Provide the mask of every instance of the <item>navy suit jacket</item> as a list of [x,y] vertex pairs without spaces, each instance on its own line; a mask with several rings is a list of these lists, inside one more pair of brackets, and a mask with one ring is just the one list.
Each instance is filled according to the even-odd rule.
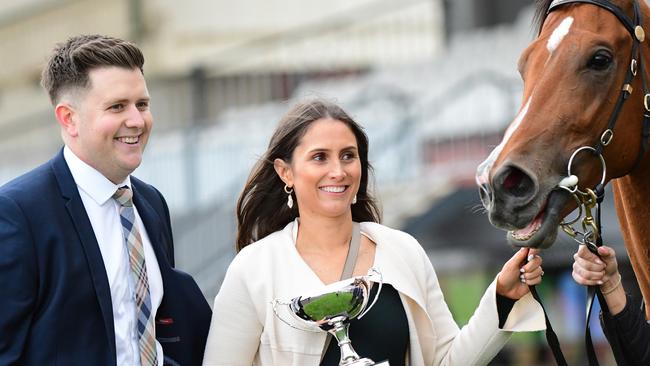
[[[61,152],[50,161],[28,173],[0,187],[0,365],[116,365],[116,348],[110,289],[101,253],[76,185]],[[211,310],[197,285],[190,276],[174,269],[173,244],[168,208],[161,194],[153,187],[133,177],[131,177],[134,201],[146,229],[157,258],[163,282],[164,295],[156,314],[156,335],[164,350],[166,365],[201,365],[211,315]]]

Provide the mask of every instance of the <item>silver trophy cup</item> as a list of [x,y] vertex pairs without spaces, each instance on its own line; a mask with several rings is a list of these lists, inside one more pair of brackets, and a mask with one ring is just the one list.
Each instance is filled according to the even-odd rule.
[[[327,331],[336,339],[340,348],[340,366],[369,366],[373,365],[388,366],[388,361],[377,363],[367,358],[361,358],[352,347],[348,334],[349,320],[362,317],[370,310],[377,300],[383,283],[381,273],[372,267],[366,276],[359,276],[337,282],[326,286],[316,293],[310,295],[298,296],[287,302],[273,300],[273,308],[277,317],[291,327],[305,331]],[[281,316],[278,311],[279,307],[287,309],[293,319],[310,328],[300,328],[293,325]],[[367,306],[369,301],[371,287],[373,282],[377,282],[380,286],[370,306]],[[314,330],[317,326],[321,330]]]

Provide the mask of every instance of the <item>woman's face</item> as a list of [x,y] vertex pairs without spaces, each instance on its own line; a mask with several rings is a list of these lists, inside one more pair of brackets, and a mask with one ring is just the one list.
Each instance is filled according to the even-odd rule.
[[338,120],[328,118],[314,121],[308,129],[293,153],[291,164],[284,170],[286,174],[283,180],[293,187],[301,217],[308,215],[331,217],[339,217],[343,215],[351,215],[351,206],[353,198],[358,191],[361,177],[361,162],[359,156],[357,143],[354,133],[346,124]]

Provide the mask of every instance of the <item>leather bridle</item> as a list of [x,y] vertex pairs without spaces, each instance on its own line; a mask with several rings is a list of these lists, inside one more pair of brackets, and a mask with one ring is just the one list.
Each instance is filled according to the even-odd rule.
[[640,45],[645,39],[645,33],[641,21],[641,11],[637,0],[632,0],[634,12],[633,19],[629,18],[622,9],[606,0],[555,0],[550,4],[547,14],[560,7],[567,4],[583,3],[595,5],[607,10],[617,17],[622,24],[629,32],[633,41],[630,60],[628,69],[616,103],[608,122],[607,128],[603,131],[599,139],[594,146],[595,154],[602,154],[603,149],[611,142],[614,136],[614,129],[624,103],[633,92],[632,81],[640,70],[642,83],[644,108],[643,115],[643,124],[641,136],[641,144],[639,152],[635,161],[634,168],[638,165],[647,151],[648,143],[648,137],[650,137],[650,95],[645,73],[643,71],[643,60]]
[[[592,189],[579,190],[577,177],[571,176],[571,161],[568,166],[569,178],[574,178],[575,186],[569,187],[560,185],[559,187],[567,190],[575,197],[579,208],[581,203],[585,205],[586,210],[596,205],[596,217],[592,224],[593,228],[587,235],[583,235],[581,244],[585,244],[590,251],[598,255],[597,249],[602,245],[600,214],[600,204],[604,198],[605,162],[602,153],[605,147],[609,145],[614,136],[614,130],[620,113],[625,102],[633,93],[632,81],[640,71],[643,91],[643,101],[644,109],[643,113],[640,149],[632,169],[636,169],[644,157],[648,147],[648,137],[650,137],[650,95],[645,73],[643,71],[643,63],[640,44],[645,41],[645,33],[641,23],[641,11],[637,0],[632,0],[634,13],[632,20],[620,7],[605,0],[555,0],[550,4],[547,14],[566,4],[584,3],[594,5],[605,9],[615,15],[630,34],[633,41],[629,66],[615,106],[609,118],[607,126],[594,146],[584,146],[577,149],[572,156],[572,160],[578,152],[585,150],[590,151],[601,160],[603,167],[603,179]],[[608,311],[604,297],[597,286],[589,286],[586,311],[586,319],[585,340],[589,366],[598,366],[598,361],[593,346],[589,324],[593,302],[596,295],[603,310]],[[558,365],[563,366],[567,364],[560,348],[559,343],[544,309],[547,327],[546,338]],[[610,344],[617,360],[622,360],[621,347],[616,340],[610,340]],[[530,286],[531,294],[541,305],[541,300],[534,287]],[[567,228],[563,225],[563,229],[571,235]]]

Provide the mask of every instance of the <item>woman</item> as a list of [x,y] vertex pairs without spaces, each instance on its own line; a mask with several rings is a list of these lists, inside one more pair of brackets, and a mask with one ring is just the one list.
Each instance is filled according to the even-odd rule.
[[620,354],[615,354],[618,365],[650,365],[650,326],[647,322],[641,307],[633,305],[631,300],[626,293],[621,280],[621,276],[618,270],[615,252],[611,247],[605,246],[598,247],[598,256],[588,250],[587,246],[581,245],[578,251],[574,256],[574,260],[572,276],[577,283],[587,286],[598,286],[605,300],[608,310],[602,312],[603,329],[610,343],[616,343]]
[[264,155],[253,169],[237,204],[238,227],[237,248],[239,252],[229,268],[214,305],[214,312],[203,365],[339,365],[339,350],[336,342],[331,342],[325,351],[326,332],[312,333],[294,329],[275,316],[272,304],[273,299],[287,300],[339,280],[348,254],[354,222],[360,222],[361,234],[360,247],[353,275],[365,275],[372,266],[383,274],[384,285],[376,305],[363,319],[350,322],[350,337],[356,352],[377,362],[389,359],[391,365],[460,365],[487,364],[506,342],[511,331],[544,330],[544,319],[541,309],[528,293],[527,285],[541,282],[541,258],[525,248],[516,253],[489,287],[469,324],[460,331],[444,301],[436,275],[426,254],[417,241],[408,234],[379,225],[379,210],[367,187],[371,169],[368,160],[368,140],[361,127],[337,106],[321,100],[311,100],[297,105],[281,120]]

